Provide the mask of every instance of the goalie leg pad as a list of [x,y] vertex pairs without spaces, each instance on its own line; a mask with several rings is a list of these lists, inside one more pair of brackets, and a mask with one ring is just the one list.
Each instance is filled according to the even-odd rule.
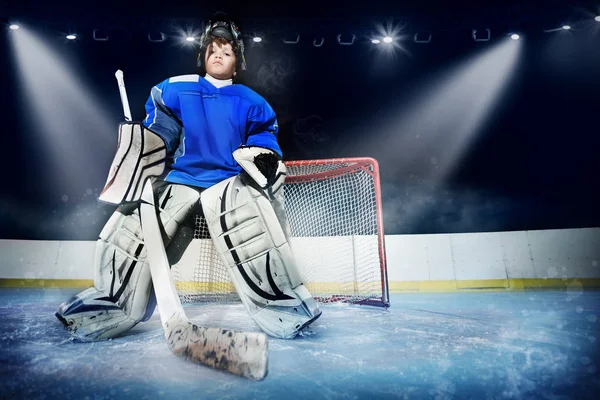
[[[80,293],[61,305],[56,315],[67,328],[80,337],[91,339],[101,339],[115,337],[139,323],[150,318],[155,306],[151,277],[144,244],[137,205],[127,205],[119,208],[111,217],[100,234],[96,249],[94,287]],[[198,203],[199,193],[194,189],[185,186],[160,182],[158,186],[160,219],[164,228],[163,237],[165,244],[168,245],[181,224]]]
[[302,328],[320,316],[321,312],[317,304],[301,282],[284,227],[278,219],[283,217],[280,212],[278,216],[272,204],[261,191],[245,183],[240,175],[223,181],[204,191],[201,195],[201,204],[213,242],[222,260],[227,267],[230,277],[243,303],[254,320],[265,333],[278,338],[294,338]]

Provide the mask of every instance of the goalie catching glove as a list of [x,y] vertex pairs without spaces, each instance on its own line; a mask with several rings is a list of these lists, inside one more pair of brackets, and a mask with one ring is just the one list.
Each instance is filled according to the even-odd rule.
[[286,168],[280,155],[271,150],[266,148],[255,146],[241,146],[233,152],[233,157],[248,175],[254,180],[267,196],[268,198],[273,199],[282,187],[286,177]]

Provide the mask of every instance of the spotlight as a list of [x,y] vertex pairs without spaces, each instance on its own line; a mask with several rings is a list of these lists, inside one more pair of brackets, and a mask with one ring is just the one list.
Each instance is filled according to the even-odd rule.
[[371,43],[375,44],[379,44],[381,41],[378,39],[371,39]]
[[388,36],[385,36],[383,39],[384,43],[391,43],[393,41],[392,37]]
[[550,29],[544,29],[544,32],[547,33],[551,33],[561,31],[567,31],[572,29],[573,28],[569,25],[565,24],[564,25],[555,27]]
[[594,17],[595,21],[600,22],[600,15],[596,16],[595,19]]
[[75,40],[77,37],[77,35],[73,34],[69,34],[65,37],[69,40]]
[[195,41],[195,38],[191,36],[187,36],[189,37],[186,37],[186,41],[188,42],[192,42]]
[[510,36],[512,40],[519,40],[520,36],[518,34],[512,33],[514,34],[510,34],[512,35]]
[[15,24],[11,24],[9,27],[9,29],[13,30],[17,30],[19,29],[19,25]]
[[262,40],[262,38],[258,36],[257,36],[253,38],[253,41],[257,43],[260,43]]

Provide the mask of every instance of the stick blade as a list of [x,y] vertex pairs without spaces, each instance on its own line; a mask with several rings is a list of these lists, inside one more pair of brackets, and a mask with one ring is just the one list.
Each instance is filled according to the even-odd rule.
[[211,327],[201,327],[190,322],[186,319],[175,316],[165,324],[165,336],[170,349],[175,354],[193,362],[202,364],[213,368],[227,371],[240,376],[255,380],[263,380],[268,373],[268,344],[266,334],[258,332],[243,332]]

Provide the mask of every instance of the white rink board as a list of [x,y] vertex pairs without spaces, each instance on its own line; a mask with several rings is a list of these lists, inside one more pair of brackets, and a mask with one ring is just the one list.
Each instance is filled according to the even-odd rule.
[[[538,278],[600,278],[600,228],[460,234],[420,235],[386,235],[386,249],[389,281],[421,281]],[[96,241],[62,241],[0,240],[0,279],[93,279],[93,264]],[[333,262],[342,258],[354,262],[355,255],[349,245],[353,239],[356,245],[361,245],[366,241],[373,247],[373,237],[321,237],[317,238],[292,238],[299,264],[309,260],[319,266],[313,279],[325,282],[334,279],[329,269]],[[190,251],[179,261],[192,268],[197,261],[197,255]]]
[[447,261],[452,259],[452,235],[419,235],[419,239],[427,246],[427,254],[429,270],[429,280],[456,280],[454,264]]
[[[452,253],[450,235],[437,234],[439,235],[386,235],[386,249],[388,264],[388,281],[415,281],[438,280],[454,280],[454,265],[452,261]],[[394,268],[390,268],[393,263]]]
[[[388,281],[394,281],[407,280],[414,281],[429,280],[429,266],[428,261],[427,246],[421,235],[408,236],[396,236],[386,237],[386,250],[388,265]],[[392,262],[395,264],[393,269],[389,267]]]
[[19,240],[0,240],[0,278],[21,279],[93,279],[93,265],[96,241],[41,241]]
[[[455,272],[456,280],[474,280],[507,279],[506,268],[504,261],[504,241],[505,239],[503,234],[482,233],[477,235],[466,235],[462,234],[451,236],[451,244],[453,261]],[[519,260],[521,263],[525,260]]]
[[[60,241],[41,241],[19,240],[0,240],[0,278],[48,279],[52,276],[46,276],[57,270],[56,265],[57,257],[61,243]],[[59,272],[67,278],[76,279],[73,271],[63,270]]]
[[530,245],[528,241],[528,233],[538,234],[535,232],[519,231],[521,232],[506,232],[498,234],[503,236],[501,241],[502,245],[504,261],[508,278],[511,279],[519,278],[530,279],[537,278],[531,257]]
[[538,276],[544,278],[562,278],[566,277],[581,278],[598,278],[600,268],[600,228],[582,230],[570,230],[568,235],[564,235],[557,231],[528,232],[529,240],[535,271]]

